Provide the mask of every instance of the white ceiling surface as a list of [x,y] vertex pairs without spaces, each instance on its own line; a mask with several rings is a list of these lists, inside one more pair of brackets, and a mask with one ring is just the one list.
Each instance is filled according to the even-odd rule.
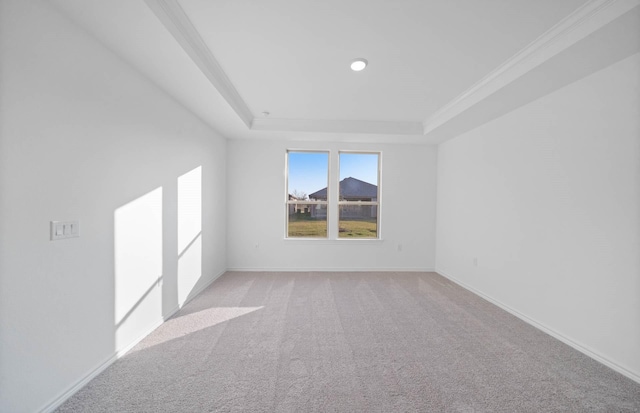
[[[497,0],[489,1],[467,0],[392,0],[300,0],[238,1],[180,0],[183,9],[254,114],[267,110],[276,118],[292,119],[422,121],[578,7],[585,0]],[[368,59],[369,67],[357,74],[349,69],[350,60],[359,57]]]
[[[436,143],[448,137],[438,130],[456,130],[450,126],[459,115],[536,67],[539,72],[545,61],[562,52],[568,53],[571,47],[640,4],[640,0],[430,0],[273,0],[269,1],[229,0],[51,0],[59,9],[207,123],[228,138],[268,138],[394,142]],[[349,70],[349,62],[358,56],[369,60],[369,66],[359,74]],[[271,112],[268,118],[261,116],[263,111]],[[628,35],[625,28],[618,37]],[[504,103],[505,113],[512,107]]]

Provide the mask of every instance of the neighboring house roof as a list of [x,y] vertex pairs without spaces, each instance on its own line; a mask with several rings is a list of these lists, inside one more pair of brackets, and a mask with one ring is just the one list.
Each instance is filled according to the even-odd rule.
[[[351,200],[377,199],[378,195],[378,190],[377,186],[352,177],[348,177],[339,182],[340,190],[340,199]],[[327,187],[320,190],[309,195],[309,199],[314,199],[327,200]]]

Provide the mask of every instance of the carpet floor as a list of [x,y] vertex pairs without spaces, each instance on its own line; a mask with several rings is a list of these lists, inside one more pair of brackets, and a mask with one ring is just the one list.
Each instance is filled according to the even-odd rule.
[[260,273],[228,272],[125,355],[58,408],[58,412],[562,412],[640,412],[640,385],[529,325],[435,273]]

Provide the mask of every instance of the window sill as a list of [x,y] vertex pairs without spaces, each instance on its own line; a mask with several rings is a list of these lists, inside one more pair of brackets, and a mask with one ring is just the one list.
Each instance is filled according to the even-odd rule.
[[381,243],[385,241],[382,239],[352,239],[340,238],[336,239],[318,238],[284,238],[284,241],[288,243],[300,243],[329,244],[339,245],[350,244],[360,244]]

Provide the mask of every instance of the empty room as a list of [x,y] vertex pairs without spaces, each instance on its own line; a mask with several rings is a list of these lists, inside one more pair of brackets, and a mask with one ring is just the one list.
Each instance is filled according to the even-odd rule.
[[640,411],[640,0],[273,0],[0,0],[0,412],[636,412]]

